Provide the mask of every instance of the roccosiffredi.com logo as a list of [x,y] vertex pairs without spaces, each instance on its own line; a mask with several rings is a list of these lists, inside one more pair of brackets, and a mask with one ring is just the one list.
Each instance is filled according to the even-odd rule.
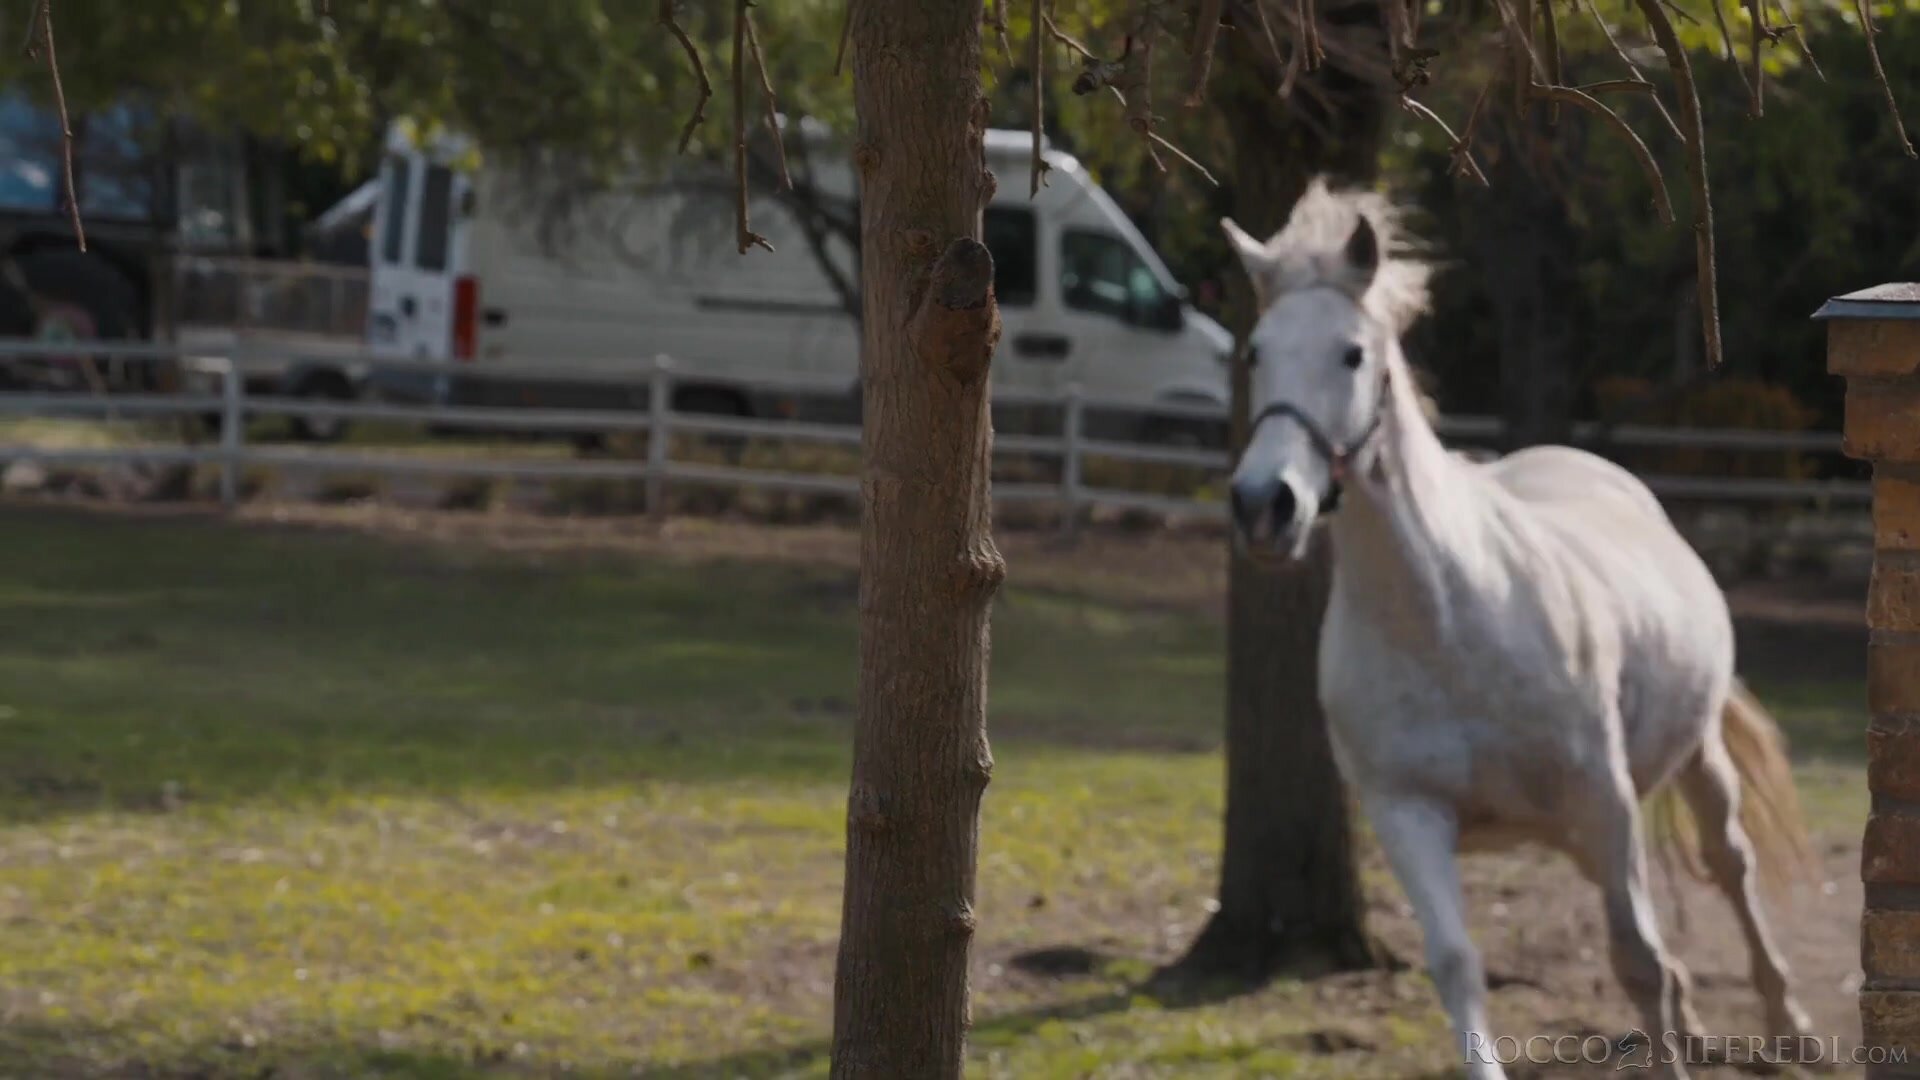
[[1529,1065],[1609,1066],[1617,1070],[1647,1070],[1658,1064],[1680,1064],[1685,1066],[1787,1064],[1833,1067],[1907,1063],[1907,1048],[1856,1045],[1838,1036],[1786,1036],[1690,1035],[1668,1032],[1656,1041],[1638,1028],[1617,1039],[1594,1034],[1579,1034],[1487,1037],[1476,1033],[1467,1036],[1466,1061],[1490,1061],[1504,1066]]

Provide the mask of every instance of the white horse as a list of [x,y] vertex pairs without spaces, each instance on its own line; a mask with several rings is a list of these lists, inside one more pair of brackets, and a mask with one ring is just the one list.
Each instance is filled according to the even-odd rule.
[[1480,465],[1445,450],[1427,419],[1397,338],[1426,305],[1426,266],[1399,255],[1392,207],[1375,194],[1333,192],[1317,181],[1276,236],[1261,243],[1229,220],[1221,222],[1253,280],[1261,314],[1250,338],[1255,424],[1231,483],[1238,542],[1296,559],[1336,493],[1345,495],[1331,521],[1334,578],[1319,647],[1320,690],[1336,757],[1423,927],[1428,968],[1456,1031],[1470,1077],[1504,1077],[1486,1013],[1483,969],[1467,929],[1455,852],[1530,841],[1565,851],[1603,894],[1614,971],[1640,1013],[1656,1065],[1677,1078],[1686,1068],[1663,1048],[1701,1030],[1688,1003],[1685,971],[1663,945],[1649,894],[1640,800],[1674,781],[1698,827],[1699,855],[1740,918],[1769,1024],[1780,1037],[1806,1034],[1808,1020],[1789,992],[1787,968],[1757,901],[1757,860],[1805,854],[1796,801],[1777,728],[1735,679],[1731,620],[1723,593],[1645,486],[1623,469],[1578,449],[1540,446]]

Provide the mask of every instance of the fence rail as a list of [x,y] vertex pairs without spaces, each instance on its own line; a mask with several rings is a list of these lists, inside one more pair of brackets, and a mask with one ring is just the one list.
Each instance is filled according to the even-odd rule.
[[271,331],[353,337],[364,332],[371,278],[367,268],[305,261],[182,255],[173,260],[174,317],[182,326],[215,326],[242,331]]
[[[410,405],[373,401],[337,402],[248,394],[245,387],[245,345],[221,357],[174,346],[59,343],[60,354],[92,353],[149,359],[191,359],[198,370],[213,372],[218,392],[106,395],[46,392],[0,393],[0,416],[119,419],[191,416],[218,431],[217,444],[58,448],[0,443],[0,463],[23,461],[78,465],[130,463],[209,465],[218,468],[220,496],[229,507],[238,501],[242,472],[261,467],[364,473],[510,478],[631,480],[645,483],[648,513],[663,516],[670,485],[699,485],[858,496],[858,480],[843,474],[775,470],[675,459],[672,436],[679,434],[852,446],[861,440],[859,425],[676,412],[671,406],[674,388],[684,378],[664,356],[619,374],[604,370],[567,372],[536,365],[462,366],[354,357],[370,370],[456,374],[463,379],[532,376],[645,386],[645,406],[628,410],[527,407]],[[1058,461],[1057,483],[997,483],[995,498],[1010,503],[1054,503],[1067,530],[1092,507],[1137,510],[1182,517],[1222,517],[1225,509],[1215,500],[1093,486],[1085,480],[1088,460],[1168,466],[1222,475],[1231,464],[1223,450],[1093,438],[1085,434],[1088,411],[1145,413],[1139,406],[1090,398],[1071,386],[1063,394],[995,393],[996,402],[1059,409],[1059,434],[1006,433],[995,437],[996,454]],[[247,422],[258,417],[292,417],[446,427],[485,432],[563,434],[645,433],[645,457],[632,460],[542,459],[431,454],[345,447],[291,447],[248,443]],[[1609,449],[1687,449],[1837,454],[1841,443],[1834,433],[1585,425],[1575,428],[1574,441]],[[1641,478],[1662,498],[1712,502],[1868,504],[1871,485],[1861,481],[1649,475]],[[1437,425],[1443,437],[1458,444],[1498,439],[1499,422],[1487,417],[1445,417]],[[734,377],[747,386],[845,390],[847,386],[783,375]],[[1225,420],[1219,407],[1184,405],[1152,414],[1177,413],[1182,419]],[[47,354],[46,344],[0,341],[0,359]]]

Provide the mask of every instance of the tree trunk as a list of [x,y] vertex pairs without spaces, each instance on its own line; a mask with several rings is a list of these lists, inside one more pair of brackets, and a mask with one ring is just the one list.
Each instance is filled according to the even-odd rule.
[[[1570,262],[1573,245],[1564,201],[1532,163],[1530,148],[1512,133],[1510,123],[1496,126],[1503,131],[1498,157],[1487,168],[1491,187],[1472,190],[1463,201],[1476,259],[1493,305],[1498,330],[1503,441],[1509,449],[1568,441],[1572,426],[1575,305],[1566,301],[1580,289]],[[1543,130],[1534,132],[1534,138],[1550,138]]]
[[[1235,552],[1230,567],[1226,807],[1218,909],[1175,970],[1178,974],[1260,980],[1283,970],[1309,972],[1373,966],[1381,956],[1367,932],[1346,794],[1332,758],[1317,689],[1317,643],[1329,587],[1331,547],[1321,529],[1302,564],[1285,567],[1263,566]],[[1318,109],[1301,89],[1295,91],[1294,106],[1315,111],[1305,123],[1263,83],[1236,77],[1235,91],[1220,98],[1236,148],[1232,216],[1261,238],[1278,229],[1313,175],[1324,172],[1341,181],[1360,182],[1374,178],[1387,110],[1381,96],[1330,69],[1317,76],[1334,107]],[[1247,367],[1237,363],[1233,388],[1233,446],[1245,446],[1249,412]],[[1234,276],[1232,306],[1242,342],[1254,322],[1250,292],[1242,276]],[[1238,57],[1237,72],[1257,70]]]
[[990,256],[981,242],[981,211],[993,188],[982,149],[987,107],[980,88],[982,0],[855,4],[851,46],[858,125],[853,157],[861,187],[864,411],[859,704],[848,812],[846,879],[836,980],[832,1076],[930,1079],[960,1076],[969,1013],[968,984],[980,799],[992,767],[985,729],[989,605],[1005,567],[990,538],[988,368],[999,330]]

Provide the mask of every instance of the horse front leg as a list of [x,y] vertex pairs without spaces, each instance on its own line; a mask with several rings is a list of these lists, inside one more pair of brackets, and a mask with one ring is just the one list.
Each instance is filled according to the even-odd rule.
[[1436,986],[1455,1032],[1462,1061],[1470,1080],[1505,1080],[1486,1017],[1486,988],[1481,959],[1467,931],[1462,888],[1456,863],[1459,824],[1452,809],[1427,799],[1368,795],[1365,800],[1376,836],[1421,925],[1429,974]]

